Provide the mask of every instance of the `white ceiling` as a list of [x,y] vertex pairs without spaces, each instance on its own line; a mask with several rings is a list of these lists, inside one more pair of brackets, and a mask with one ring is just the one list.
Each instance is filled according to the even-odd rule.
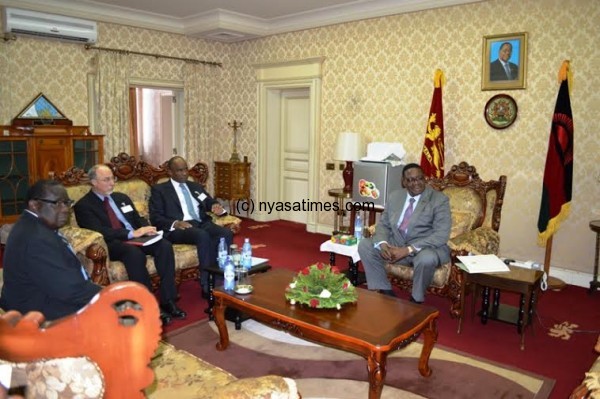
[[476,2],[481,2],[486,0],[0,0],[0,5],[77,17],[183,34],[195,37],[230,42],[243,40],[280,33],[300,30],[357,20]]

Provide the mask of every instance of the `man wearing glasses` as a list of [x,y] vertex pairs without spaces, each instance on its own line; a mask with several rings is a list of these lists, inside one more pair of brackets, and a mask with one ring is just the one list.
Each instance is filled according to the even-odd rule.
[[79,227],[85,228],[96,231],[102,234],[107,244],[109,259],[123,262],[130,280],[143,284],[151,291],[151,278],[146,267],[146,254],[154,257],[156,269],[160,277],[160,285],[159,289],[161,310],[160,316],[164,326],[168,324],[174,319],[185,319],[186,313],[175,304],[177,293],[175,282],[175,263],[172,245],[169,241],[161,239],[152,244],[143,246],[137,246],[127,243],[130,239],[157,235],[157,230],[139,215],[131,199],[124,193],[114,192],[115,180],[111,169],[105,165],[96,165],[89,169],[88,175],[92,187],[90,191],[79,200],[75,206],[75,213]]
[[365,271],[369,290],[377,290],[387,295],[396,296],[393,292],[384,267],[386,263],[402,263],[413,267],[412,291],[410,301],[417,303],[423,303],[426,289],[431,283],[436,268],[450,260],[450,250],[447,244],[451,227],[451,214],[448,197],[440,191],[433,190],[426,182],[422,169],[419,165],[412,163],[403,167],[402,188],[392,193],[379,222],[374,237],[361,240],[358,249]]
[[16,310],[24,314],[30,311],[40,311],[47,320],[53,320],[76,312],[88,303],[102,288],[90,280],[84,268],[65,238],[58,230],[67,223],[73,201],[69,199],[66,189],[58,182],[51,180],[40,180],[29,188],[26,199],[27,207],[11,231],[7,241],[3,264],[4,283],[0,297],[0,308],[7,310]]

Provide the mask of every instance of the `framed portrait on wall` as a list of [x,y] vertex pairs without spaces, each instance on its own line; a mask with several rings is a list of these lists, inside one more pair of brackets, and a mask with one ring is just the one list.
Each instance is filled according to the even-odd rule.
[[522,89],[526,89],[527,55],[527,32],[484,36],[483,43],[482,72],[482,90],[499,90]]

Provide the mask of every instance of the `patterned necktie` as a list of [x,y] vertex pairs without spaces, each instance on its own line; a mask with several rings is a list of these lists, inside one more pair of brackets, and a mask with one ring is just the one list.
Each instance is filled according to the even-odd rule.
[[185,183],[180,183],[180,187],[184,197],[188,212],[192,217],[192,218],[197,221],[201,221],[194,207],[191,195]]
[[113,229],[121,229],[124,227],[122,223],[119,220],[117,216],[112,208],[108,197],[104,197],[104,205],[105,211],[106,211]]
[[399,230],[404,234],[406,234],[409,222],[414,210],[413,207],[415,201],[414,197],[409,199],[409,204],[404,214],[404,216],[401,223],[400,222]]
[[[57,231],[57,234],[75,257],[77,257],[77,256],[73,248],[67,239],[61,232]],[[89,279],[89,276],[82,265],[81,266],[81,272],[84,277],[85,281]]]
[[508,78],[508,80],[513,80],[512,75],[509,64],[507,63],[505,63],[504,66],[504,68]]

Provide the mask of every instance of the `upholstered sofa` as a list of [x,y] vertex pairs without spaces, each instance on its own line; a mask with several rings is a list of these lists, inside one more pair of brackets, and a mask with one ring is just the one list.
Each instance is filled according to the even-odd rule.
[[[592,365],[589,371],[585,373],[585,377],[583,381],[570,395],[569,399],[600,399],[600,355]],[[600,354],[600,335],[594,349]]]
[[[67,237],[95,282],[102,285],[106,285],[112,282],[127,280],[126,270],[122,262],[108,259],[106,243],[99,233],[78,227],[75,216],[72,212],[69,224],[60,230]],[[166,164],[156,167],[129,155],[124,152],[115,157],[107,164],[112,170],[117,180],[114,190],[127,194],[132,200],[136,208],[142,217],[149,218],[148,202],[152,185],[168,179]],[[198,277],[198,260],[196,246],[175,243],[174,247],[175,257],[176,283]],[[54,177],[66,187],[70,199],[77,201],[90,190],[89,180],[85,171],[77,168],[72,168]],[[189,176],[205,186],[209,175],[206,163],[199,162],[189,169]],[[220,217],[212,216],[215,223],[229,227],[236,233],[240,227],[240,219],[230,215]],[[153,258],[148,256],[147,265],[154,285],[158,284],[158,277]]]
[[258,399],[299,399],[295,382],[291,379],[272,375],[254,378],[238,379],[227,372],[169,344],[159,341],[161,329],[157,301],[143,286],[133,282],[119,282],[104,288],[92,302],[80,312],[40,327],[44,319],[40,313],[30,313],[15,324],[19,315],[12,311],[0,316],[0,367],[12,369],[11,388],[26,386],[26,398],[84,398],[133,399],[146,397],[156,399],[186,398],[209,399],[225,398]]
[[[502,176],[497,180],[483,181],[479,176],[475,168],[464,161],[456,165],[452,166],[444,178],[430,178],[427,182],[432,188],[442,191],[449,197],[451,211],[452,223],[450,238],[447,244],[451,250],[451,261],[436,269],[433,280],[426,292],[447,298],[451,301],[450,312],[453,317],[458,317],[462,311],[460,304],[462,273],[456,264],[457,260],[456,256],[471,254],[498,254],[500,240],[498,232],[500,225],[501,213],[507,180],[506,176]],[[393,284],[405,290],[410,291],[412,287],[413,267],[399,263],[386,265],[386,271]],[[368,227],[369,234],[373,234],[376,224]]]

